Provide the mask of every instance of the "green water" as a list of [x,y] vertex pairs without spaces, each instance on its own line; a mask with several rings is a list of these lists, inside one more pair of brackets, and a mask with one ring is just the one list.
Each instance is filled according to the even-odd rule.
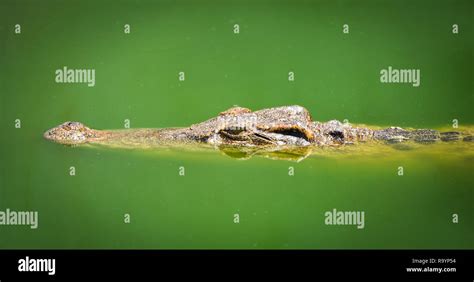
[[[406,126],[418,128],[450,128],[455,118],[461,127],[474,124],[473,101],[473,1],[199,1],[7,1],[0,2],[0,157],[0,209],[39,211],[39,228],[33,230],[26,226],[0,226],[0,248],[396,248],[474,248],[474,212],[473,145],[462,144],[422,146],[409,151],[378,148],[365,148],[319,151],[300,162],[254,157],[247,160],[233,159],[217,151],[129,150],[83,147],[71,148],[48,142],[42,138],[43,131],[67,120],[76,120],[98,129],[123,128],[127,118],[133,128],[185,126],[204,120],[235,104],[253,109],[292,104],[307,107],[315,120],[346,119],[353,123]],[[407,84],[382,84],[379,80],[380,70],[388,67],[421,69],[421,84],[417,88]],[[55,83],[55,70],[64,68],[93,68],[96,72],[96,85]],[[365,227],[324,225],[324,213],[335,208],[341,211],[365,211]],[[124,24],[131,24],[131,34],[123,33]],[[459,24],[459,34],[452,34],[452,24]],[[350,25],[349,35],[342,32],[342,24]],[[14,34],[15,24],[21,24],[21,34]],[[233,34],[234,24],[240,24],[240,34]],[[288,81],[289,71],[295,72],[295,81]],[[131,223],[124,223],[125,213],[131,214]],[[177,80],[180,71],[185,72],[185,81]],[[71,165],[76,168],[76,176],[69,175]],[[452,223],[453,214],[459,215],[459,223]],[[15,119],[21,119],[21,128],[15,128]],[[234,223],[234,214],[240,214],[240,223]],[[185,176],[179,176],[180,167],[185,167]],[[294,168],[294,176],[288,175],[290,166]],[[397,175],[401,165],[405,175]]]

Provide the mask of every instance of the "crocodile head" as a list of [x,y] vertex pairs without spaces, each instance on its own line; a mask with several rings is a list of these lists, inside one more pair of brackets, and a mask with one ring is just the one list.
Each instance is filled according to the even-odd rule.
[[96,135],[95,131],[89,128],[83,124],[79,122],[68,121],[60,125],[55,127],[48,130],[44,133],[44,137],[48,140],[58,143],[62,144],[71,145],[82,144],[88,142],[88,138],[95,137]]
[[307,146],[314,142],[315,137],[312,128],[312,120],[310,114],[304,107],[296,106],[288,106],[271,108],[253,112],[246,108],[235,107],[221,113],[218,118],[216,134],[209,141],[215,144],[245,146],[271,145],[276,146]]

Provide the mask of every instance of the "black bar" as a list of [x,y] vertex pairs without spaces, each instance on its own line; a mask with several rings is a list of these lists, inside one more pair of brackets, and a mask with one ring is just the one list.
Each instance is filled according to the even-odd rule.
[[[165,279],[169,280],[192,279],[220,280],[237,279],[282,280],[324,279],[329,280],[378,280],[382,279],[419,281],[426,280],[473,281],[474,275],[473,269],[474,263],[473,250],[265,250],[114,250],[0,250],[0,281],[31,279],[50,280],[79,279],[124,280]],[[55,275],[50,275],[46,272],[22,272],[18,271],[20,259],[27,258],[32,259],[55,258]],[[454,272],[445,272],[441,273],[427,272],[413,273],[406,270],[410,268],[443,268]],[[413,259],[420,261],[427,259],[427,264],[414,263]],[[435,259],[437,263],[428,263],[430,259]]]

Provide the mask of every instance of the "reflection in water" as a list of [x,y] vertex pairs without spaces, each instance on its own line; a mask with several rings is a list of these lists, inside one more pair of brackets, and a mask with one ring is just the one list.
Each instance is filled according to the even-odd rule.
[[313,147],[309,146],[303,147],[263,147],[247,147],[225,146],[219,146],[218,149],[226,155],[233,158],[246,160],[254,156],[262,156],[266,158],[277,160],[286,160],[299,162],[307,157],[311,154]]
[[153,152],[153,154],[162,154],[170,151],[175,153],[174,157],[180,155],[184,156],[201,152],[209,154],[213,154],[219,152],[228,157],[240,160],[248,160],[254,157],[261,157],[274,160],[280,160],[298,162],[312,157],[323,158],[357,159],[382,158],[415,158],[427,156],[446,159],[449,158],[463,160],[470,160],[474,159],[474,143],[459,140],[450,142],[439,142],[430,144],[426,144],[413,142],[406,142],[393,144],[389,144],[378,142],[372,142],[335,146],[307,146],[303,147],[263,146],[248,147],[242,146],[213,146],[205,144],[169,145],[162,145],[145,148],[141,147],[118,145],[86,145],[89,147],[121,149],[138,151],[142,151],[146,154]]
[[234,158],[247,160],[254,156],[277,160],[283,160],[299,162],[309,157],[340,158],[375,158],[382,157],[384,158],[397,157],[433,156],[443,158],[453,158],[470,159],[474,158],[474,143],[460,141],[456,142],[427,144],[422,144],[411,142],[396,144],[371,143],[326,147],[313,146],[301,147],[257,148],[233,147],[219,147],[218,149],[227,156]]

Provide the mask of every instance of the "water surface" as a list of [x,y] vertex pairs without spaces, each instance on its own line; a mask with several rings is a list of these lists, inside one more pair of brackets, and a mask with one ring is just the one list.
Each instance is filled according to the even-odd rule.
[[[7,1],[0,2],[0,209],[37,210],[40,217],[39,228],[34,231],[22,226],[0,226],[0,248],[392,248],[474,248],[473,163],[472,145],[461,144],[417,145],[413,148],[358,146],[341,149],[319,148],[301,162],[279,161],[257,156],[246,160],[235,159],[218,151],[172,149],[153,151],[81,147],[71,148],[48,142],[41,137],[45,130],[68,120],[79,121],[97,129],[120,129],[128,119],[133,128],[156,128],[185,126],[205,120],[234,105],[256,109],[296,104],[306,107],[315,120],[346,119],[352,123],[420,128],[451,128],[455,122],[462,126],[474,125],[472,1],[191,1]],[[421,69],[420,87],[403,84],[382,84],[379,80],[380,69],[389,67]],[[64,68],[93,68],[96,72],[96,85],[55,83],[55,70]],[[334,209],[365,212],[365,227],[324,225],[324,212]],[[342,24],[350,24],[350,34],[342,34]],[[124,24],[131,24],[131,34],[123,34]],[[131,214],[131,224],[124,224],[124,213]],[[20,23],[22,34],[14,34],[14,25]],[[459,34],[452,34],[453,23],[459,24]],[[234,24],[240,24],[240,34],[233,34]],[[295,72],[295,81],[288,82],[289,71]],[[177,79],[181,70],[186,74],[185,82]],[[453,213],[460,215],[458,224],[452,222]],[[69,176],[70,166],[75,166],[76,176]],[[15,119],[21,119],[21,129],[15,128]],[[185,176],[179,176],[179,167],[185,167]],[[240,223],[234,224],[234,216],[239,213]],[[290,166],[294,167],[294,176],[288,176]],[[399,167],[403,167],[404,175],[398,176]]]

